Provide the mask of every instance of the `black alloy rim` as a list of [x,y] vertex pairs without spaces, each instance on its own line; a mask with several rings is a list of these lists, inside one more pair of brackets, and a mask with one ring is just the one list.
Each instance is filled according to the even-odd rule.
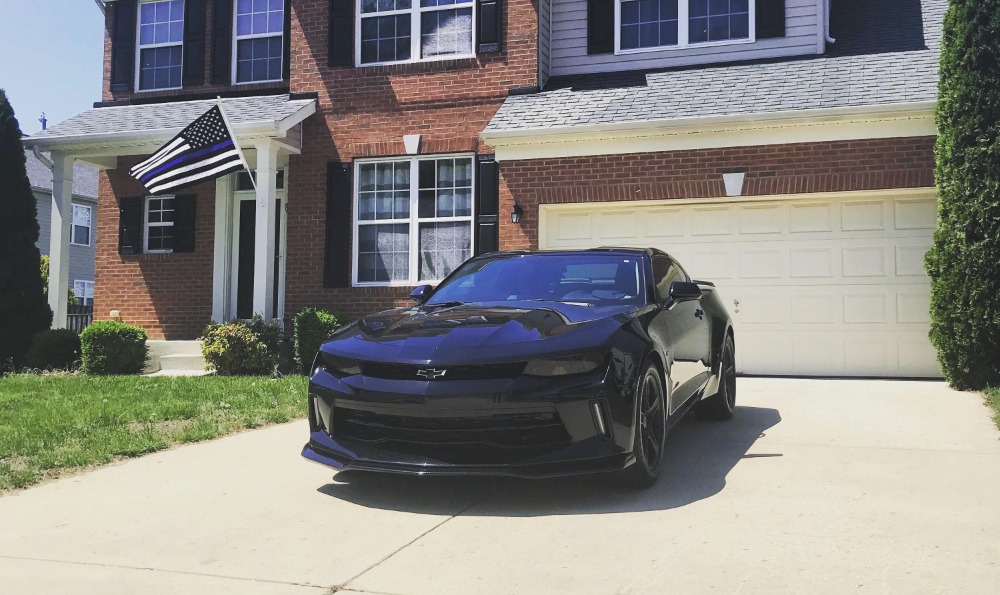
[[736,386],[736,376],[734,355],[731,348],[727,345],[724,352],[723,364],[725,395],[727,405],[730,411],[734,410],[735,406]]
[[648,469],[655,469],[661,458],[665,428],[665,413],[663,403],[662,392],[654,376],[650,374],[644,378],[641,395],[639,422],[640,444],[644,461]]

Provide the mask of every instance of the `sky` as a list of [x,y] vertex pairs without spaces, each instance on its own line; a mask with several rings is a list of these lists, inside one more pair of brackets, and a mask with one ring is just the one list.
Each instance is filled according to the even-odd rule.
[[42,129],[38,117],[45,111],[50,126],[91,108],[94,102],[101,100],[104,24],[103,14],[93,0],[0,0],[3,16],[0,20],[0,87],[5,90],[13,106],[23,133],[30,134]]

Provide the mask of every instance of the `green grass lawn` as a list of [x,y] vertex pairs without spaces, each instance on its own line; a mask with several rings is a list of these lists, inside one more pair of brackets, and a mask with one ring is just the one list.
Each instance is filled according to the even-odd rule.
[[992,388],[986,390],[986,397],[987,403],[991,406],[994,411],[994,420],[999,430],[1000,428],[1000,388]]
[[103,464],[125,457],[135,457],[181,443],[206,440],[239,430],[289,421],[306,415],[306,377],[294,376],[278,379],[247,377],[167,377],[52,375],[15,375],[0,379],[0,491],[24,487],[69,470]]

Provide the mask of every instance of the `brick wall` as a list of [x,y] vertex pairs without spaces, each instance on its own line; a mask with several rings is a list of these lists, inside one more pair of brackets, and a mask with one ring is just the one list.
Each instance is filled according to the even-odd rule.
[[[681,151],[567,158],[538,159],[502,163],[501,168],[501,249],[534,249],[538,247],[538,204],[693,198],[725,197],[722,173],[746,172],[743,195],[761,195],[929,187],[934,185],[934,137],[917,137]],[[508,216],[516,199],[525,210],[520,226],[511,224]]]
[[97,243],[94,314],[95,320],[108,320],[111,309],[119,309],[123,322],[143,326],[151,339],[187,340],[197,338],[211,318],[215,187],[214,182],[202,184],[183,192],[197,194],[195,252],[180,254],[158,254],[118,255],[119,210],[117,198],[142,196],[146,193],[137,182],[128,176],[128,169],[138,161],[121,159],[117,169],[102,173],[99,185]]

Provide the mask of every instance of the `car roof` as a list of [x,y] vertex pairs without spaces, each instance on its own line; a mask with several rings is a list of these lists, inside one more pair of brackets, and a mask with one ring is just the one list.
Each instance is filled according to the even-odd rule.
[[541,254],[548,255],[595,253],[603,253],[629,255],[638,255],[645,254],[650,256],[657,255],[666,255],[666,253],[658,249],[652,248],[618,247],[596,247],[598,248],[578,249],[538,250],[525,250],[503,251],[494,252],[481,255],[482,256],[504,256],[527,255]]

